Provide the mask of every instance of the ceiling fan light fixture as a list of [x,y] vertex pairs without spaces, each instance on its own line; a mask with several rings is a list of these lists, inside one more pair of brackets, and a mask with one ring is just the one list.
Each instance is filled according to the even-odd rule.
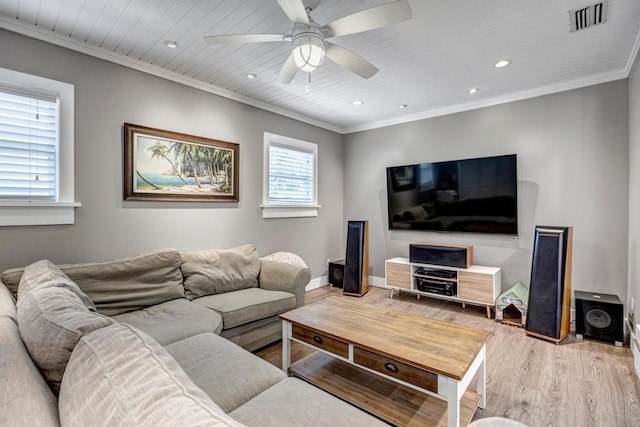
[[302,72],[311,73],[323,63],[325,55],[325,44],[321,37],[312,32],[300,35],[293,40],[293,58],[296,65]]

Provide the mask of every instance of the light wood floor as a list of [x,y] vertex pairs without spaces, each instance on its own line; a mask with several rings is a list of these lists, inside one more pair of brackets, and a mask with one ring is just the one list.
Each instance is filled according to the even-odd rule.
[[[393,299],[389,299],[389,291],[379,288],[372,288],[362,299],[365,303],[381,306],[486,330],[491,334],[487,344],[487,406],[485,410],[478,409],[473,419],[500,416],[520,421],[532,427],[543,426],[582,427],[590,426],[617,427],[640,427],[640,380],[635,376],[631,351],[629,347],[620,348],[610,344],[590,340],[578,341],[573,333],[558,345],[525,335],[522,328],[506,325],[487,318],[485,308],[468,306],[464,310],[459,304],[427,298],[418,299],[413,295],[395,293]],[[327,286],[307,292],[306,303],[311,303],[331,295],[342,295],[341,289]],[[277,366],[281,367],[281,344],[279,343],[256,353],[262,358]],[[294,343],[292,360],[297,360],[310,352],[305,347]]]

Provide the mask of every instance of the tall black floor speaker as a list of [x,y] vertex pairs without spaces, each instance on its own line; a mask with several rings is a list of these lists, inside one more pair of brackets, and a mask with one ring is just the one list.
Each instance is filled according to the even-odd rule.
[[368,292],[369,288],[369,277],[368,268],[369,264],[368,243],[368,221],[348,221],[346,250],[345,267],[345,272],[343,280],[343,294],[353,296],[362,296]]
[[560,227],[536,226],[535,231],[530,287],[525,330],[526,334],[549,340],[558,343],[568,335],[570,323],[572,256],[572,227]]

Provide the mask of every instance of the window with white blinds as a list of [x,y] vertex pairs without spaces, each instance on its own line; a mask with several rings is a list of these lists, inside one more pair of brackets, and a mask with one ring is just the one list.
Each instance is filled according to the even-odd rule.
[[292,204],[303,205],[314,204],[314,167],[315,159],[314,153],[287,147],[280,146],[276,144],[271,144],[269,148],[269,202],[273,204]]
[[265,133],[264,148],[265,162],[265,168],[263,204],[263,218],[317,216],[317,145],[308,142],[273,134]]
[[55,95],[32,93],[22,90],[0,86],[0,200],[58,201],[57,176],[58,118],[58,101]]
[[0,226],[18,226],[68,224],[74,224],[75,210],[82,205],[75,200],[74,189],[74,85],[67,83],[0,67]]

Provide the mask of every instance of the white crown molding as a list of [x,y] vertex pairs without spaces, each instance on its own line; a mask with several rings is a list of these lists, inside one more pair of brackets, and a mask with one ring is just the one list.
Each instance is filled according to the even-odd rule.
[[0,16],[0,28],[59,46],[94,57],[101,59],[168,80],[172,81],[229,99],[267,111],[338,133],[342,133],[343,129],[335,126],[294,112],[261,102],[215,86],[179,74],[166,71],[159,67],[130,58],[124,55],[92,47],[68,37],[63,36],[44,29]]
[[478,100],[474,102],[453,105],[441,108],[424,111],[387,120],[373,122],[349,128],[343,130],[344,134],[352,133],[380,128],[405,123],[452,114],[523,100],[576,89],[627,78],[628,74],[626,68],[616,71],[549,85],[528,90],[508,94],[496,97]]
[[[638,53],[640,50],[640,32],[639,32],[631,51],[628,61],[625,68],[626,72],[626,77],[629,77],[634,68],[634,64],[636,64],[636,58],[638,57]],[[636,65],[636,66],[640,66],[640,65]]]
[[402,116],[391,119],[372,122],[346,128],[337,126],[294,112],[259,101],[179,74],[166,71],[156,66],[139,61],[117,53],[95,48],[79,42],[71,38],[56,34],[44,29],[0,16],[0,28],[53,44],[114,63],[161,78],[172,81],[229,99],[340,134],[347,134],[380,128],[487,107],[590,86],[626,78],[630,75],[640,48],[640,33],[636,40],[628,61],[623,69],[579,79],[545,86],[497,97],[482,99],[472,102],[453,105]]

